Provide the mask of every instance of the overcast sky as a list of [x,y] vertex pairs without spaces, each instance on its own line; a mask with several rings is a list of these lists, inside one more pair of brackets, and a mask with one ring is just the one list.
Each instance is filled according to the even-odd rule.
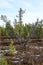
[[[25,10],[25,13],[23,17],[23,23],[31,23],[35,22],[37,18],[42,19],[43,19],[43,0],[0,0],[0,15],[3,14],[7,16],[10,21],[11,19],[12,23],[13,21],[16,17],[16,15],[18,15],[19,8],[23,8],[21,9]],[[0,22],[0,25],[4,25],[4,23],[2,22]]]

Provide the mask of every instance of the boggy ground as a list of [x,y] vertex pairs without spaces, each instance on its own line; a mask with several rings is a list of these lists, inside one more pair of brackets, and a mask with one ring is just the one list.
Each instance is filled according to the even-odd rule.
[[[39,41],[34,39],[35,40],[31,40],[31,42],[28,42],[25,46],[25,48],[23,45],[17,44],[15,45],[17,53],[15,53],[15,54],[11,56],[7,55],[5,55],[6,59],[7,59],[8,65],[43,65],[43,41]],[[0,46],[0,48],[1,48],[1,47]]]

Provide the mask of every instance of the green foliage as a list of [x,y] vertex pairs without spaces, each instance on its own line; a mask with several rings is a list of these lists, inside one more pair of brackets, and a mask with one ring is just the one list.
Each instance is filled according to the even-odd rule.
[[7,18],[6,15],[1,15],[1,20],[4,20],[2,21],[7,22]]
[[19,23],[22,24],[22,20],[23,14],[26,12],[21,8],[20,8],[19,13]]
[[22,23],[16,22],[16,24],[14,26],[14,32],[16,35],[20,35],[22,37],[24,33],[24,25]]
[[6,61],[4,54],[2,54],[2,58],[0,60],[0,65],[9,65],[7,63],[7,59]]
[[0,27],[0,36],[2,36],[6,35],[5,28],[4,27]]
[[22,18],[24,13],[24,9],[23,11],[21,7],[19,10],[19,15],[17,16],[19,19],[18,23],[16,19],[15,18],[14,28],[14,32],[16,35],[20,35],[22,37],[24,34],[24,25],[22,23]]
[[41,38],[43,37],[43,21],[41,20],[40,22],[37,18],[37,22],[34,24],[32,24],[31,30],[30,34],[31,32],[32,37]]
[[4,20],[2,21],[6,23],[5,26],[6,27],[1,27],[0,25],[0,36],[10,36],[12,38],[13,37],[17,37],[18,35],[22,38],[27,36],[28,37],[32,37],[30,36],[38,38],[43,38],[43,20],[39,21],[37,18],[37,21],[33,24],[25,24],[25,27],[22,22],[22,18],[24,13],[24,9],[23,11],[22,8],[20,8],[18,13],[20,14],[17,16],[19,18],[17,22],[17,18],[16,20],[15,18],[14,27],[12,27],[10,22],[12,22],[6,19],[8,18],[4,15],[1,15],[1,20]]
[[35,24],[35,33],[38,38],[41,38],[43,36],[42,32],[43,34],[43,21],[41,20],[42,21],[37,21]]
[[25,36],[28,36],[29,37],[31,27],[30,24],[25,24],[24,30],[25,34]]
[[10,37],[14,36],[14,33],[12,25],[11,27],[10,21],[6,23],[6,35],[8,36],[12,36]]
[[14,55],[14,53],[16,50],[16,49],[13,44],[13,40],[12,39],[9,47],[9,53],[10,55]]

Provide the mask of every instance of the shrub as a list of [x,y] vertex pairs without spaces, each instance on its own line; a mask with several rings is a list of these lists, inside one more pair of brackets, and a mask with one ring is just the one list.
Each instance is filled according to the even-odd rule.
[[2,54],[2,58],[0,58],[0,65],[8,65],[7,62],[6,58],[5,60],[4,54]]
[[9,53],[10,55],[14,55],[14,53],[16,50],[16,49],[13,44],[13,40],[11,40],[11,44],[9,46]]

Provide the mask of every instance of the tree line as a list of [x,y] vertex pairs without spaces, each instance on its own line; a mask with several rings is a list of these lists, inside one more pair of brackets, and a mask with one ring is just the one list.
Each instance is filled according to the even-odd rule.
[[[15,16],[18,17],[19,20],[17,22],[17,19],[14,20],[14,26],[12,26],[10,22],[12,21],[8,20],[6,15],[1,15],[0,19],[3,20],[4,24],[5,22],[5,27],[1,26],[3,27],[0,26],[0,37],[3,36],[7,36],[14,37],[19,38],[17,37],[24,38],[29,38],[34,37],[39,38],[43,38],[43,20],[38,21],[40,20],[38,18],[37,21],[35,23],[29,24],[25,24],[24,26],[22,19],[23,15],[25,12],[21,7],[19,10],[19,15]],[[0,21],[0,23],[1,23],[1,22]]]

